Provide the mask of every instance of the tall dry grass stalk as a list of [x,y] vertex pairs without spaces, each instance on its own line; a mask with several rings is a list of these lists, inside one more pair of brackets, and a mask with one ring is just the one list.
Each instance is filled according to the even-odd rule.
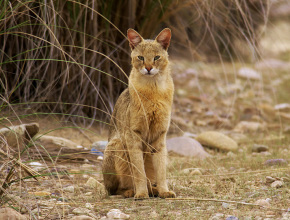
[[2,0],[0,12],[0,72],[1,111],[8,109],[10,104],[25,103],[22,107],[27,110],[63,113],[65,115],[78,115],[79,120],[87,122],[86,116],[92,118],[109,116],[98,109],[110,113],[119,94],[126,86],[127,77],[124,72],[128,74],[130,69],[130,52],[125,35],[128,28],[135,28],[146,38],[152,37],[164,26],[170,27],[173,31],[173,47],[172,56],[185,55],[194,59],[225,59],[237,57],[241,59],[236,52],[235,42],[243,40],[255,58],[259,36],[256,31],[259,24],[266,24],[268,15],[268,1],[260,0],[189,0],[181,1],[173,0],[145,1],[137,0],[115,1],[88,0],[84,2],[76,0],[60,1],[46,1]]

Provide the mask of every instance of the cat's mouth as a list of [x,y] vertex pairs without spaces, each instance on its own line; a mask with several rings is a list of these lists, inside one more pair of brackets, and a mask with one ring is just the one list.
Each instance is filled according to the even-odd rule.
[[140,70],[141,74],[144,75],[151,77],[152,77],[158,74],[159,70],[155,68],[153,68],[149,70],[145,68],[144,68]]

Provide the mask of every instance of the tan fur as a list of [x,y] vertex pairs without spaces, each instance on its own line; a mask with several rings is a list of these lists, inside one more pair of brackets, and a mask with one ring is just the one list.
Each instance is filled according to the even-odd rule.
[[[132,51],[131,55],[132,59],[132,70],[129,79],[129,86],[120,96],[115,106],[111,121],[111,128],[109,134],[109,142],[106,148],[103,164],[104,183],[106,188],[110,194],[118,194],[128,197],[135,197],[135,199],[144,199],[150,196],[158,195],[163,198],[171,197],[175,197],[175,192],[169,191],[166,181],[166,162],[167,152],[165,140],[170,121],[171,109],[173,99],[174,87],[169,65],[167,49],[169,45],[171,34],[170,30],[166,28],[157,36],[155,40],[145,40],[135,31],[131,29],[128,30],[128,38]],[[140,55],[144,58],[142,61]]]

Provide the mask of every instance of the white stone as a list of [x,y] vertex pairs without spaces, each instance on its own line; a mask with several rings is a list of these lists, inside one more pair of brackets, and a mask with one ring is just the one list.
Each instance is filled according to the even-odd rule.
[[80,215],[87,214],[92,211],[88,210],[90,209],[82,208],[76,208],[72,210],[72,213],[75,214]]
[[74,186],[68,186],[62,189],[64,190],[62,191],[74,193],[74,189],[75,191]]
[[257,80],[261,80],[262,78],[260,74],[261,73],[259,73],[255,70],[251,68],[243,67],[244,68],[240,68],[238,72],[238,76],[242,78],[249,79]]
[[283,186],[283,182],[279,180],[274,181],[272,184],[271,182],[271,187],[274,188],[279,188]]
[[118,209],[111,209],[107,214],[107,218],[112,219],[129,219],[130,217],[130,215],[128,215],[122,212]]
[[288,103],[280,103],[282,104],[278,104],[274,106],[275,110],[283,110],[288,109],[286,110],[290,109],[290,104]]
[[97,159],[98,160],[102,161],[103,160],[103,156],[98,156]]
[[268,200],[266,199],[260,199],[256,201],[255,204],[258,205],[266,207],[270,207],[270,204]]
[[254,122],[246,121],[242,121],[240,122],[235,126],[234,131],[237,132],[245,133],[246,132],[251,132],[262,131],[266,129],[266,124],[264,123]]
[[72,141],[65,138],[53,136],[45,135],[43,135],[38,137],[38,141],[40,141],[43,146],[48,145],[52,145],[56,147],[67,147],[73,149],[77,149],[77,146],[81,146],[80,145]]
[[102,197],[106,195],[107,195],[107,193],[104,185],[95,179],[96,178],[90,177],[85,184],[86,187],[92,188]]
[[223,201],[222,206],[223,208],[228,209],[229,208],[229,204],[224,202]]
[[90,203],[86,203],[85,206],[87,209],[93,209],[93,205]]

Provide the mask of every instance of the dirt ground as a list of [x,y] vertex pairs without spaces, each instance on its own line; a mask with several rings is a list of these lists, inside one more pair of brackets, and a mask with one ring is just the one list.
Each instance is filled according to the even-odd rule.
[[[1,205],[14,208],[31,219],[70,219],[82,213],[96,219],[102,218],[112,209],[119,209],[124,213],[130,215],[130,219],[290,219],[290,103],[289,99],[290,89],[290,52],[286,50],[272,56],[273,36],[270,34],[264,37],[262,44],[266,59],[249,64],[239,62],[221,63],[195,63],[183,60],[173,59],[172,64],[173,75],[176,89],[175,94],[171,125],[168,137],[181,136],[185,133],[198,134],[204,131],[214,130],[227,135],[235,140],[238,144],[239,148],[237,152],[222,152],[211,149],[205,149],[213,156],[204,160],[179,156],[175,154],[169,154],[168,163],[168,179],[169,187],[176,192],[177,199],[168,199],[153,198],[141,201],[136,201],[132,199],[124,199],[117,196],[106,196],[96,189],[89,188],[84,185],[91,176],[102,183],[101,165],[102,161],[97,159],[93,160],[74,160],[73,154],[69,160],[45,159],[40,155],[30,155],[30,160],[22,161],[28,164],[32,162],[39,162],[44,166],[38,170],[45,178],[37,181],[31,178],[16,182],[7,189],[7,196]],[[107,139],[107,126],[101,123],[88,128],[63,121],[57,116],[36,115],[11,121],[13,125],[30,122],[37,122],[40,126],[40,134],[46,134],[66,138],[90,150],[93,142]],[[268,149],[261,153],[253,152],[254,144],[266,145]],[[188,172],[188,168],[198,168],[199,172]],[[242,74],[240,70],[246,67],[247,76]],[[243,126],[238,125],[242,122],[252,122]],[[17,171],[16,177],[26,174]]]

